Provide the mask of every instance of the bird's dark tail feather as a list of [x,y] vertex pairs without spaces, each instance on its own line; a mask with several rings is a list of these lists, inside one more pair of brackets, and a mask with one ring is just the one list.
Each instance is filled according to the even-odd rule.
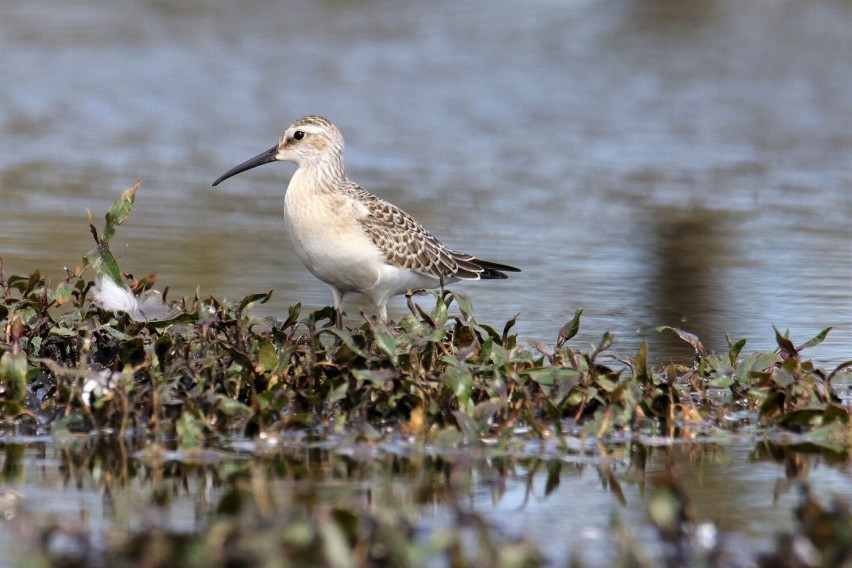
[[484,269],[480,276],[481,279],[505,279],[509,276],[504,272],[521,272],[520,269],[512,266],[484,260],[476,258],[472,261]]
[[509,277],[503,272],[520,272],[521,270],[515,267],[485,260],[477,258],[471,255],[464,254],[453,251],[452,253],[457,265],[457,269],[454,275],[457,278],[464,280],[491,279],[505,279]]
[[472,265],[473,271],[478,274],[478,279],[505,279],[509,276],[504,272],[521,272],[518,268],[473,257],[468,257],[466,264]]

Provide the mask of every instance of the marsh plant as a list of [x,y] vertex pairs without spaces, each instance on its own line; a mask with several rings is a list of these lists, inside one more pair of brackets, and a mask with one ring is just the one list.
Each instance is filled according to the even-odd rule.
[[[337,328],[331,307],[304,314],[298,303],[279,318],[253,316],[251,307],[268,301],[272,292],[250,294],[234,304],[198,295],[170,301],[167,288],[157,292],[155,275],[138,278],[122,272],[108,246],[118,227],[130,217],[139,183],[119,195],[99,231],[89,217],[94,247],[54,285],[36,271],[27,276],[5,275],[0,260],[0,428],[5,435],[52,434],[56,441],[82,434],[141,440],[187,453],[223,447],[235,439],[261,440],[270,448],[293,432],[310,442],[380,445],[386,441],[441,450],[487,446],[510,452],[533,440],[561,451],[651,436],[696,440],[747,427],[756,432],[783,432],[782,445],[821,452],[846,461],[852,441],[848,408],[835,393],[831,383],[852,361],[825,372],[803,354],[824,340],[831,328],[798,345],[785,333],[775,330],[776,351],[747,353],[745,340],[728,337],[726,353],[709,353],[699,338],[681,329],[660,328],[660,333],[674,333],[693,348],[692,364],[650,365],[646,343],[633,356],[613,355],[614,337],[608,333],[586,351],[571,343],[580,328],[582,308],[555,335],[553,344],[523,344],[513,332],[515,318],[496,327],[476,320],[469,297],[455,290],[411,292],[407,298],[409,314],[391,326],[366,317],[358,327]],[[177,551],[188,542],[220,542],[221,532],[251,559],[263,546],[300,552],[322,549],[322,565],[351,565],[334,559],[356,555],[366,565],[418,565],[423,546],[435,546],[463,565],[534,565],[542,561],[534,546],[520,541],[491,541],[493,533],[478,518],[459,512],[455,522],[486,548],[474,551],[447,535],[408,550],[414,531],[407,516],[324,507],[313,517],[289,525],[285,532],[264,533],[272,514],[242,503],[246,495],[238,492],[230,502],[236,512],[250,509],[260,516],[237,516],[197,537],[154,531],[124,535],[117,546],[128,559],[153,550],[152,541]],[[825,514],[809,499],[800,520],[810,526],[826,517],[848,529],[848,513]],[[662,534],[678,539],[681,515],[672,527],[657,519]],[[672,482],[673,507],[686,500]],[[261,540],[245,540],[245,534],[260,534]],[[848,544],[833,555],[849,555]],[[214,556],[201,556],[203,563],[215,562]]]

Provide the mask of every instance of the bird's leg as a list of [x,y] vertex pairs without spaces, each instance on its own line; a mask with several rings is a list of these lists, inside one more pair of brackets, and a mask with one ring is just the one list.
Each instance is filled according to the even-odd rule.
[[336,319],[335,323],[338,329],[343,329],[343,320],[342,303],[344,292],[336,288],[332,287],[333,300],[334,304],[335,318]]

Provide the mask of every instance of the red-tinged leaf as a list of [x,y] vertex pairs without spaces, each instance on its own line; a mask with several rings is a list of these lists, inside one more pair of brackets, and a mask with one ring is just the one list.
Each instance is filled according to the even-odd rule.
[[786,335],[782,335],[777,328],[773,325],[773,329],[775,333],[777,343],[781,352],[786,354],[792,357],[796,357],[798,353],[794,345]]
[[424,309],[418,304],[414,303],[414,306],[422,321],[428,325],[433,329],[437,329],[437,326],[430,315],[426,313]]
[[502,335],[501,342],[502,346],[506,347],[508,342],[509,333],[512,327],[516,324],[517,318],[521,313],[517,313],[505,324]]
[[73,287],[70,283],[66,282],[62,282],[58,284],[54,293],[54,298],[57,306],[61,306],[65,304],[70,300],[72,295]]

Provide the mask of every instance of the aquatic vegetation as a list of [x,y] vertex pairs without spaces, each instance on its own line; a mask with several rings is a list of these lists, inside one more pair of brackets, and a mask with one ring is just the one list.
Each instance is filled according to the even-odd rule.
[[[522,436],[564,440],[567,434],[588,438],[640,434],[690,438],[750,424],[791,432],[790,441],[846,455],[851,444],[849,414],[832,389],[830,381],[852,361],[827,373],[802,356],[803,351],[822,342],[829,329],[799,346],[776,330],[777,351],[744,355],[745,340],[730,341],[728,353],[709,353],[696,336],[667,327],[694,348],[694,364],[651,368],[645,344],[632,358],[610,354],[614,339],[609,333],[588,353],[568,345],[579,329],[582,310],[558,332],[554,345],[523,346],[512,332],[514,318],[499,329],[475,320],[468,297],[450,289],[408,296],[410,314],[393,327],[369,319],[357,328],[337,329],[331,308],[303,315],[298,304],[282,319],[252,317],[251,306],[267,301],[272,292],[248,295],[240,303],[226,304],[214,298],[183,298],[164,307],[166,293],[150,302],[156,276],[138,279],[120,272],[108,242],[132,210],[138,183],[117,198],[100,233],[91,225],[96,247],[52,289],[37,271],[28,276],[0,276],[3,298],[0,313],[3,337],[0,365],[0,408],[7,428],[20,431],[107,431],[175,437],[182,447],[201,447],[222,436],[255,434],[302,428],[317,436],[346,431],[374,441],[391,432],[443,447],[485,441],[508,444]],[[96,294],[106,281],[127,302],[108,302],[109,312]]]
[[[817,451],[828,461],[848,462],[852,439],[848,403],[840,399],[831,384],[852,366],[852,360],[826,372],[802,354],[824,340],[830,329],[797,346],[786,333],[775,330],[776,351],[746,353],[746,340],[728,338],[727,353],[708,352],[699,338],[681,329],[660,328],[660,333],[674,333],[694,349],[692,364],[651,365],[645,343],[633,356],[614,354],[615,337],[607,333],[587,351],[572,344],[581,324],[582,309],[555,334],[554,343],[524,345],[513,331],[515,318],[497,327],[476,320],[469,297],[452,289],[409,294],[409,314],[393,326],[368,318],[356,327],[338,329],[332,307],[305,314],[297,303],[281,318],[256,317],[251,308],[268,300],[273,292],[251,294],[234,304],[198,295],[170,302],[167,289],[157,292],[155,275],[138,278],[121,272],[108,244],[131,213],[138,184],[118,197],[99,232],[90,221],[95,246],[54,286],[37,271],[27,276],[6,276],[0,266],[0,440],[45,433],[74,457],[64,466],[70,473],[82,464],[103,476],[106,491],[145,470],[152,481],[177,476],[180,487],[189,483],[177,473],[216,464],[207,474],[220,492],[205,525],[190,533],[163,526],[111,530],[104,542],[95,542],[91,533],[60,524],[31,522],[29,543],[47,542],[44,564],[248,566],[271,562],[283,566],[422,566],[440,557],[451,566],[534,566],[546,563],[538,544],[503,534],[483,517],[446,499],[452,514],[437,528],[424,528],[418,513],[399,506],[364,506],[356,501],[324,500],[313,494],[295,506],[274,504],[263,469],[309,479],[313,467],[335,469],[339,464],[288,461],[281,455],[294,445],[307,451],[388,449],[417,456],[434,455],[440,486],[422,482],[414,488],[425,496],[459,492],[458,482],[471,474],[471,451],[488,449],[490,460],[506,459],[502,473],[528,458],[530,444],[553,456],[590,452],[605,455],[614,444],[631,445],[630,471],[642,472],[644,445],[660,440],[713,442],[746,429],[757,440],[756,458]],[[668,548],[669,565],[725,566],[712,524],[695,519],[676,467],[652,480],[647,516]],[[759,565],[832,566],[851,561],[849,509],[840,500],[827,505],[807,492],[797,513],[801,534],[779,537],[777,551],[759,557]],[[617,556],[621,565],[652,566],[616,518],[611,528],[621,544]],[[559,485],[562,462],[534,459],[529,471],[547,468],[546,495]],[[221,457],[238,439],[251,445],[255,460],[238,465]],[[74,449],[93,442],[119,445],[94,466],[91,449]],[[601,482],[619,496],[620,481],[601,463]],[[0,511],[16,517],[15,494],[0,494]],[[152,482],[151,503],[167,503],[172,493]],[[7,447],[3,471],[15,471],[14,443]]]

